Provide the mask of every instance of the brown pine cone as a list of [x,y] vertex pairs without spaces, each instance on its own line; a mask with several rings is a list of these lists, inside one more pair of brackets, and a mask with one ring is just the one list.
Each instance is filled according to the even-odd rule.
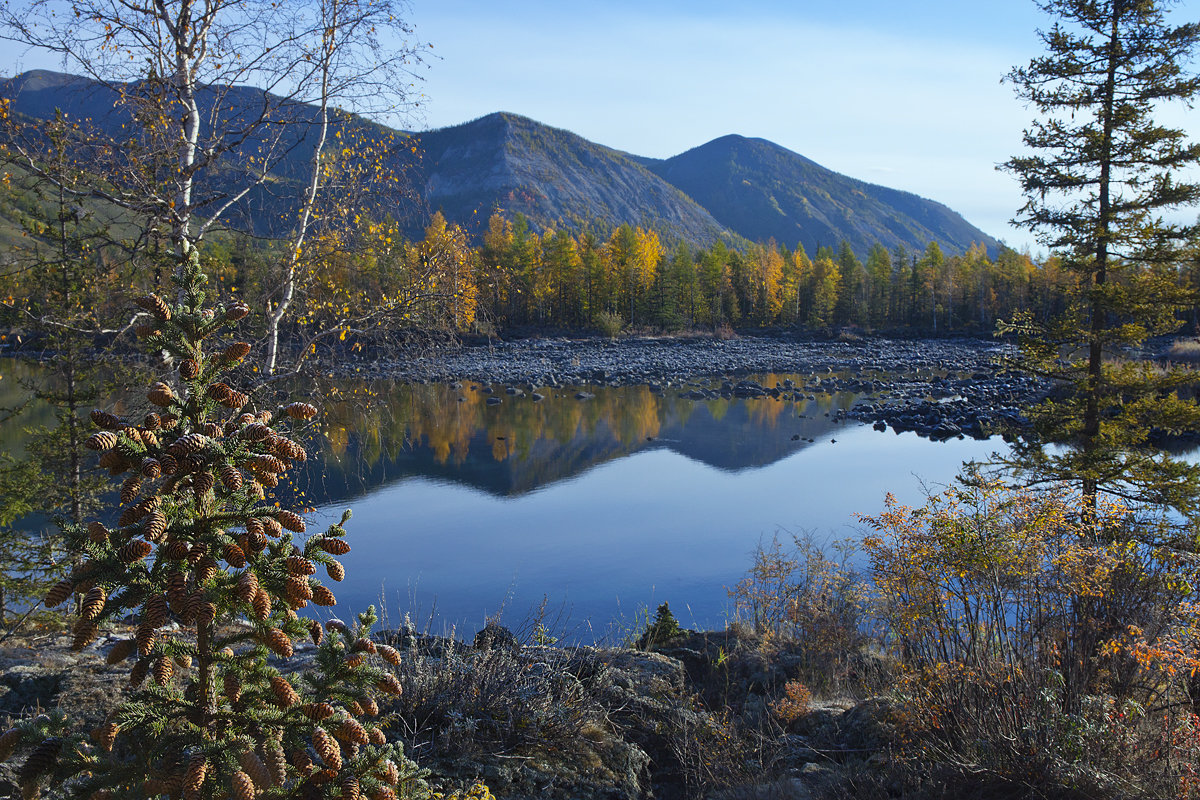
[[120,493],[120,500],[122,504],[128,504],[133,502],[141,491],[142,481],[141,474],[130,476],[123,484]]
[[114,450],[108,450],[101,455],[97,462],[101,467],[109,469],[112,474],[118,474],[112,470],[123,470],[128,461],[118,452]]
[[317,585],[312,590],[312,600],[315,605],[325,607],[331,607],[336,605],[337,601],[335,595],[326,587],[322,585]]
[[197,623],[204,626],[211,625],[215,620],[217,612],[216,606],[212,602],[204,601],[197,608],[195,616]]
[[343,555],[349,552],[351,547],[344,539],[332,537],[321,537],[316,541],[316,545],[321,549],[330,554],[336,556]]
[[381,767],[381,778],[384,782],[393,786],[398,785],[400,778],[400,773],[398,767],[389,759],[385,759]]
[[245,553],[239,546],[233,543],[229,543],[225,545],[223,552],[224,559],[231,567],[239,569],[245,567],[247,562]]
[[148,625],[153,629],[162,627],[168,620],[169,607],[166,597],[160,593],[156,593],[148,598],[143,605],[141,613],[141,619],[144,624]]
[[175,396],[170,386],[161,382],[157,382],[147,394],[147,399],[153,404],[160,407],[167,407],[175,400]]
[[101,431],[93,434],[85,440],[84,445],[87,448],[96,451],[106,451],[110,450],[117,444],[118,438],[116,434],[110,431]]
[[83,649],[98,637],[98,627],[94,621],[86,620],[80,620],[73,629],[74,637],[72,644],[72,650],[79,651]]
[[341,749],[336,740],[324,729],[318,727],[313,731],[312,740],[314,749],[325,765],[336,771],[340,771],[342,764],[342,756]]
[[229,345],[222,353],[222,359],[226,364],[235,365],[245,358],[251,352],[251,344],[244,342],[236,342]]
[[378,716],[380,712],[378,705],[374,699],[368,697],[363,700],[362,703],[365,716],[372,717]]
[[367,730],[370,744],[381,747],[387,744],[387,738],[383,731],[379,728],[373,726]]
[[294,653],[293,645],[287,634],[276,628],[271,628],[264,632],[261,636],[262,643],[274,652],[285,658],[291,658]]
[[191,549],[187,543],[181,540],[168,540],[165,549],[165,555],[170,559],[180,561],[188,559],[191,553]]
[[311,588],[305,579],[294,576],[290,576],[286,579],[285,588],[285,594],[289,605],[294,609],[304,608],[314,595]]
[[145,519],[143,523],[143,535],[149,542],[158,542],[163,538],[168,526],[168,521],[165,513],[155,508]]
[[273,538],[279,538],[282,534],[282,526],[277,520],[272,517],[265,517],[260,518],[263,525],[264,531],[267,535]]
[[168,452],[177,457],[201,452],[209,443],[208,437],[201,433],[195,432],[180,437],[168,448]]
[[393,789],[387,786],[379,786],[369,794],[370,800],[397,800],[397,797]]
[[196,580],[198,584],[207,584],[216,576],[219,571],[217,562],[210,556],[206,554],[200,560],[196,570]]
[[260,621],[264,621],[270,616],[272,609],[271,599],[268,593],[260,587],[256,590],[252,603],[255,618]]
[[246,539],[249,550],[257,553],[261,552],[266,548],[268,540],[264,533],[258,532],[259,533],[247,534]]
[[225,312],[225,318],[229,321],[237,321],[247,316],[250,312],[250,308],[246,305],[242,303],[238,303],[228,308]]
[[[283,527],[290,531],[298,533],[304,533],[306,529],[305,521],[300,515],[288,510],[281,510],[276,513],[276,518]],[[310,571],[308,574],[314,574]],[[315,572],[315,567],[312,571]]]
[[106,430],[115,430],[122,422],[120,418],[108,412],[98,409],[94,409],[90,414],[90,419],[96,426]]
[[165,475],[174,475],[178,470],[178,462],[175,457],[169,454],[163,454],[160,459],[160,465],[161,473]]
[[309,620],[310,637],[315,645],[319,646],[320,645],[324,635],[324,629],[318,621],[314,620]]
[[14,728],[10,728],[2,735],[0,735],[0,762],[6,761],[10,758],[21,738],[20,732]]
[[281,676],[274,676],[270,678],[271,688],[276,698],[277,704],[284,709],[289,708],[299,702],[299,696],[289,682]]
[[198,376],[201,370],[201,365],[196,359],[188,358],[180,362],[179,369],[180,376],[185,380],[193,380]]
[[108,542],[109,532],[107,528],[99,522],[94,521],[88,524],[88,532],[89,540],[96,544],[104,544]]
[[58,737],[50,737],[37,744],[17,772],[18,782],[23,786],[34,783],[39,777],[51,771],[55,765],[64,740]]
[[117,641],[111,649],[106,657],[106,664],[113,665],[125,660],[137,649],[137,643],[135,639],[125,639]]
[[321,702],[319,703],[311,703],[301,706],[301,712],[310,719],[316,721],[320,721],[328,718],[334,715],[335,710],[329,703]]
[[251,570],[247,570],[240,574],[237,580],[236,594],[243,602],[252,602],[259,588],[259,586],[256,575]]
[[87,592],[81,605],[80,617],[84,620],[93,620],[99,616],[103,610],[107,596],[106,590],[100,586],[95,586]]
[[170,609],[177,614],[182,613],[186,604],[188,596],[186,590],[186,577],[183,572],[175,571],[168,573],[167,579],[167,593]]
[[315,565],[308,559],[302,556],[293,555],[286,558],[286,568],[289,573],[296,576],[307,576],[315,574],[316,570]]
[[235,704],[240,700],[242,692],[240,683],[234,674],[230,672],[225,672],[223,676],[223,689],[226,696],[231,704]]
[[153,669],[153,674],[155,682],[160,686],[166,686],[170,681],[174,672],[174,667],[171,660],[163,657],[154,660]]
[[[246,425],[239,434],[240,438],[250,442],[256,442],[265,440],[272,435],[271,429],[266,425],[259,422],[254,422],[251,416]],[[250,415],[243,415],[244,418]]]
[[141,308],[151,313],[159,320],[164,322],[171,320],[171,311],[168,305],[161,298],[156,295],[151,293],[134,299],[134,303]]
[[180,668],[186,670],[191,668],[192,664],[192,657],[184,653],[176,654],[173,658],[175,665]]
[[265,454],[261,454],[248,459],[247,464],[257,471],[264,473],[281,473],[287,470],[287,465],[281,460],[275,456]]
[[376,687],[383,692],[395,696],[400,696],[403,692],[401,685],[394,675],[390,674],[386,674],[383,678],[376,683]]
[[130,684],[134,689],[141,685],[148,673],[150,665],[150,660],[144,658],[137,661],[130,672],[129,679]]
[[345,570],[342,564],[336,561],[331,561],[326,564],[326,570],[329,577],[336,582],[339,582],[343,580],[345,576]]
[[309,404],[301,402],[295,402],[283,408],[286,414],[293,419],[302,420],[308,420],[314,418],[318,412],[316,408]]
[[341,800],[360,800],[360,786],[357,778],[351,776],[341,781],[341,791],[340,796]]
[[193,489],[198,500],[201,499],[213,489],[215,484],[215,479],[211,472],[204,471],[198,474],[193,479]]
[[365,658],[360,652],[347,655],[344,659],[344,663],[347,668],[352,670],[356,669],[365,663]]
[[223,382],[215,382],[207,387],[205,391],[208,396],[219,403],[226,401],[234,390]]
[[202,786],[207,775],[208,763],[203,756],[197,755],[192,757],[187,767],[182,788],[185,800],[197,800]]
[[243,478],[241,472],[231,464],[226,463],[220,467],[220,476],[222,483],[229,492],[237,492],[243,487]]
[[388,645],[381,644],[376,646],[378,654],[388,663],[394,666],[400,665],[401,661],[400,653],[392,647]]
[[369,743],[369,736],[365,728],[356,720],[350,718],[341,723],[335,732],[336,737],[345,741],[360,745],[365,745]]
[[102,724],[97,730],[97,741],[101,748],[106,752],[111,752],[117,735],[121,727],[113,722],[109,721]]
[[47,593],[43,601],[46,608],[53,608],[61,604],[71,596],[74,585],[72,581],[68,579],[64,579],[55,584]]
[[141,658],[150,654],[154,647],[156,640],[156,629],[144,623],[137,628],[135,641],[138,654]]
[[256,794],[256,788],[254,782],[249,775],[239,769],[233,773],[231,780],[232,796],[232,800],[253,800]]
[[146,557],[152,552],[153,548],[151,544],[145,541],[135,539],[123,546],[118,552],[118,558],[125,563],[133,563]]
[[377,645],[370,639],[365,637],[361,637],[356,639],[351,648],[353,652],[365,652],[373,655],[377,653]]
[[263,746],[264,761],[271,774],[274,784],[278,786],[287,783],[287,761],[282,746],[276,741],[271,741]]

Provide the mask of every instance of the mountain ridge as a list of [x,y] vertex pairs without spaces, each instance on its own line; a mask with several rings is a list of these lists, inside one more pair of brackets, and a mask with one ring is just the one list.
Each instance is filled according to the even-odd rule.
[[[654,229],[666,240],[707,246],[718,240],[737,246],[770,239],[789,246],[802,245],[812,253],[820,246],[836,247],[844,238],[863,257],[874,243],[920,251],[934,240],[950,255],[982,243],[993,255],[1001,244],[944,205],[911,193],[840,174],[766,139],[730,133],[666,159],[649,158],[618,150],[513,112],[497,111],[459,124],[421,132],[401,131],[419,143],[418,156],[401,147],[393,158],[415,188],[416,200],[383,195],[378,201],[381,210],[399,217],[408,235],[418,236],[434,210],[478,235],[493,211],[524,215],[532,229],[591,230],[602,236],[623,223]],[[90,91],[93,80],[64,73],[37,70],[0,80],[0,95],[11,99],[14,112],[47,119],[57,107],[115,129],[125,114],[113,111],[114,92]],[[236,215],[258,230],[264,206],[290,201],[253,197]],[[247,87],[206,87],[212,95],[247,103],[263,92]],[[280,194],[299,196],[299,181],[290,174],[295,164],[281,164]],[[304,163],[304,146],[296,147],[296,165]],[[305,146],[307,135],[299,130],[294,140]]]

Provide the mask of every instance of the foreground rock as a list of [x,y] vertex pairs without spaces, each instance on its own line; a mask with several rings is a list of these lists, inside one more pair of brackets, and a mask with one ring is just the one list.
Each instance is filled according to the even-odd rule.
[[[442,638],[393,633],[384,637],[403,650],[403,664],[396,670],[405,690],[393,709],[399,716],[388,735],[404,740],[408,752],[446,788],[484,781],[498,798],[574,798],[611,800],[742,797],[806,798],[825,793],[851,771],[868,770],[892,742],[886,702],[842,700],[818,702],[801,718],[780,722],[771,713],[770,704],[796,675],[797,653],[730,633],[686,634],[664,643],[658,652],[621,648],[525,646],[496,631],[472,644]],[[60,709],[85,726],[101,721],[125,690],[128,665],[105,666],[103,656],[111,643],[129,632],[119,630],[78,654],[69,651],[69,637],[41,637],[0,652],[0,707],[10,718]],[[19,792],[0,769],[0,797],[19,797]],[[302,669],[307,655],[302,650],[288,665]],[[863,669],[877,669],[868,657]]]

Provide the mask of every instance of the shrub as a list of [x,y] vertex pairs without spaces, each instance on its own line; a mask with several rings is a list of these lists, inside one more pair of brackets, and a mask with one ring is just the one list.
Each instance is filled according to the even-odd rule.
[[1149,526],[1120,505],[1091,504],[1066,489],[1031,495],[984,483],[938,495],[918,510],[901,506],[889,497],[886,513],[867,520],[877,531],[866,539],[890,640],[903,671],[896,689],[912,737],[908,754],[920,763],[950,764],[967,772],[987,772],[1015,780],[1075,787],[1105,795],[1144,792],[1178,785],[1188,767],[1177,756],[1187,737],[1179,709],[1191,706],[1186,679],[1200,664],[1195,634],[1200,618],[1191,600],[1199,576],[1192,557],[1142,543],[1156,538]]
[[637,646],[642,649],[647,649],[666,642],[684,633],[667,602],[663,602],[657,609],[654,620],[648,623],[642,634],[638,639]]
[[786,550],[778,537],[774,537],[769,546],[757,548],[751,570],[729,593],[734,602],[735,621],[774,641],[791,645],[800,658],[799,665],[809,685],[826,690],[841,689],[870,641],[866,628],[869,594],[866,582],[850,564],[856,548],[849,543],[835,543],[836,560],[807,536],[793,536],[792,550]]
[[612,339],[617,338],[621,333],[624,327],[624,321],[619,314],[605,311],[595,315],[594,322],[596,327],[602,335]]
[[[147,313],[138,331],[149,349],[166,353],[177,366],[178,381],[155,383],[146,396],[155,409],[137,423],[100,409],[91,414],[98,430],[88,441],[112,476],[122,476],[119,519],[66,528],[65,536],[80,565],[45,596],[49,608],[82,594],[73,647],[83,649],[96,639],[102,624],[136,614],[136,635],[116,643],[106,656],[112,665],[132,658],[130,696],[89,736],[73,730],[64,715],[41,716],[18,725],[0,738],[4,758],[18,748],[27,754],[16,775],[30,798],[46,780],[92,800],[122,797],[250,798],[254,795],[357,798],[361,793],[382,800],[423,791],[413,764],[382,734],[375,695],[399,693],[396,677],[373,663],[377,657],[398,663],[398,653],[369,639],[375,612],[367,610],[352,627],[335,621],[324,627],[295,613],[310,604],[334,606],[334,594],[313,575],[322,566],[335,582],[345,574],[334,556],[348,552],[343,521],[300,545],[293,538],[307,529],[302,515],[267,501],[281,474],[306,458],[305,448],[287,435],[289,428],[312,419],[318,410],[303,401],[248,413],[252,399],[221,379],[251,352],[248,343],[218,341],[224,329],[250,311],[242,304],[220,307],[207,304],[206,281],[194,254],[177,276],[179,299],[174,305],[152,294],[137,301]],[[309,636],[318,644],[313,671],[287,675],[276,664],[292,656],[295,640]]]

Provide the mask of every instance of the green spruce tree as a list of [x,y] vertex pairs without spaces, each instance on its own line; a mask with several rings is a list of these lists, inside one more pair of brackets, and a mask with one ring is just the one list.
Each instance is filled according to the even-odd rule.
[[1047,52],[1007,76],[1020,97],[1041,113],[1023,137],[1029,152],[1003,165],[1020,179],[1027,201],[1016,222],[1034,231],[1076,277],[1066,313],[1045,322],[1023,313],[1000,329],[1020,334],[1022,368],[1053,380],[1062,390],[1033,410],[1031,430],[1021,437],[1008,464],[1031,483],[1077,482],[1087,498],[1106,493],[1149,508],[1168,506],[1186,514],[1195,513],[1200,492],[1200,469],[1151,446],[1154,435],[1200,428],[1200,414],[1195,403],[1180,398],[1176,389],[1193,376],[1159,368],[1130,357],[1149,337],[1168,333],[1178,326],[1177,310],[1186,298],[1178,274],[1180,248],[1190,231],[1165,220],[1164,215],[1200,200],[1200,185],[1180,178],[1200,160],[1200,146],[1187,142],[1183,131],[1159,124],[1154,117],[1165,101],[1190,102],[1200,90],[1200,79],[1183,71],[1200,39],[1200,25],[1169,25],[1163,10],[1167,3],[1149,0],[1045,0],[1040,6],[1056,20],[1051,30],[1040,33]]
[[[305,448],[287,433],[315,417],[318,409],[304,402],[252,410],[251,398],[222,379],[250,353],[250,344],[221,339],[230,324],[250,313],[245,305],[216,306],[210,303],[195,249],[177,272],[177,303],[150,294],[137,300],[149,317],[138,330],[148,348],[170,355],[179,379],[155,384],[145,396],[155,409],[136,422],[99,409],[90,416],[99,429],[86,441],[112,476],[122,476],[119,519],[67,527],[68,547],[82,558],[72,574],[49,591],[44,604],[54,608],[76,592],[84,595],[74,627],[76,650],[94,642],[102,624],[136,615],[136,631],[109,650],[112,665],[131,659],[131,694],[91,735],[75,730],[63,715],[40,716],[19,724],[0,737],[0,757],[24,754],[17,775],[27,798],[48,784],[89,800],[158,797],[251,800],[256,796],[390,800],[424,790],[412,764],[382,732],[378,694],[400,694],[399,682],[381,661],[398,664],[399,653],[370,639],[374,610],[361,614],[356,625],[299,618],[296,612],[308,605],[334,606],[336,597],[315,575],[319,566],[336,582],[345,576],[337,557],[349,551],[342,522],[304,541],[305,517],[268,500],[282,473],[307,458]],[[301,637],[311,637],[318,647],[313,670],[289,674],[281,669]]]

